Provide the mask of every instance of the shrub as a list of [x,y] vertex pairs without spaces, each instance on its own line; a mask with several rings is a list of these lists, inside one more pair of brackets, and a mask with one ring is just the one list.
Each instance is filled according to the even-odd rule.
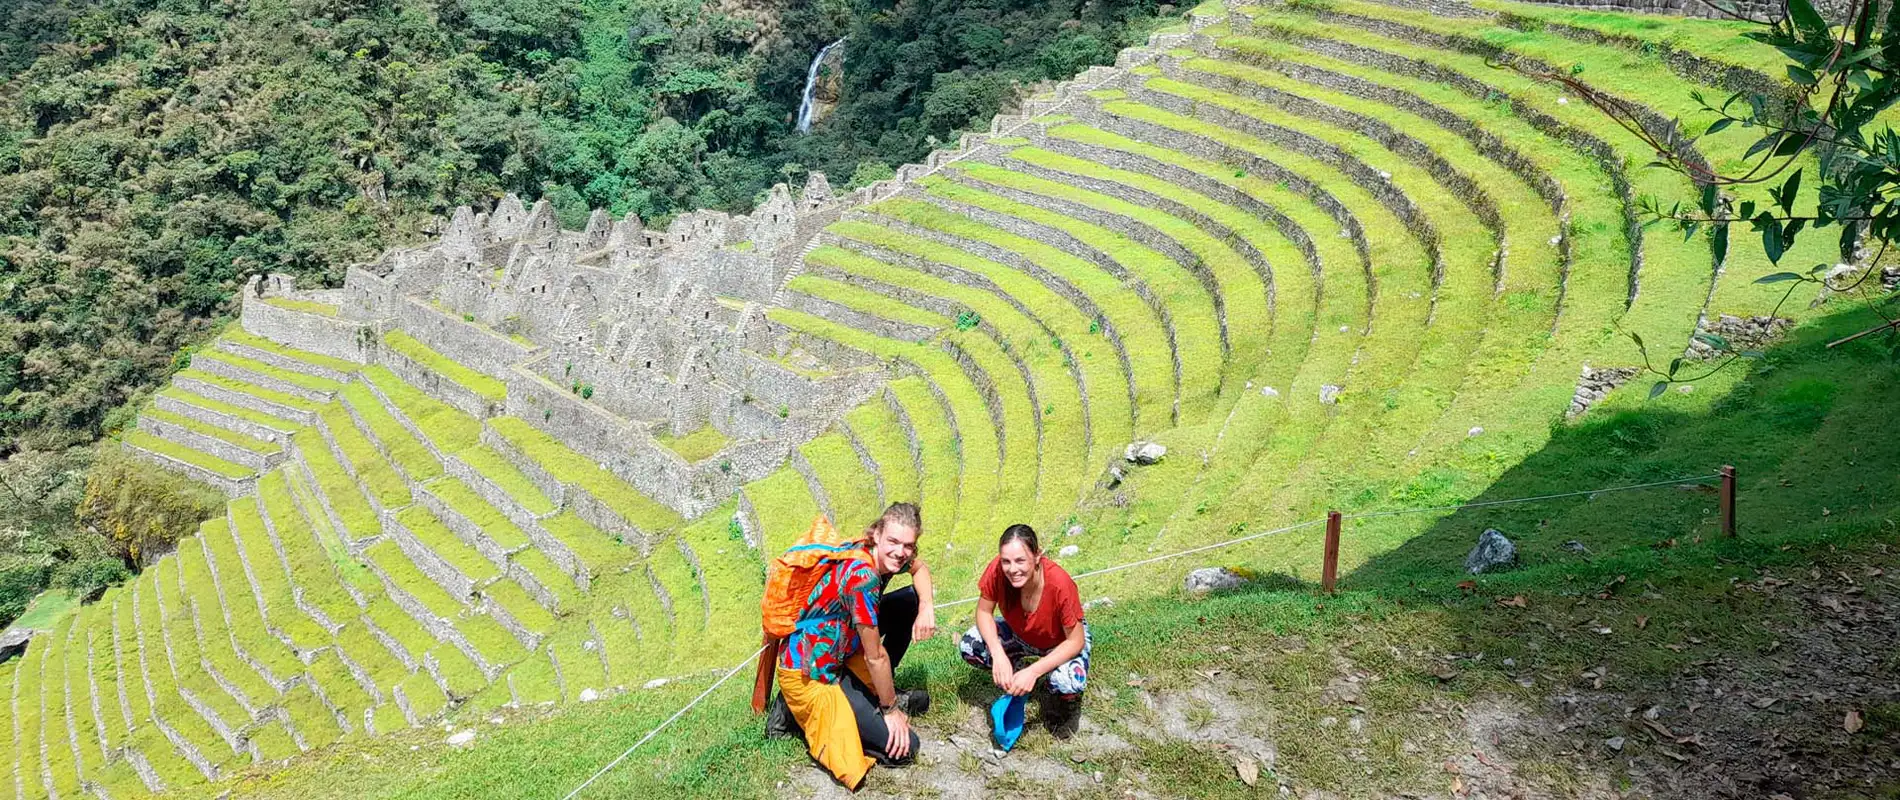
[[580,394],[583,399],[591,399],[594,392],[594,388],[592,384],[581,385]]
[[53,569],[50,583],[52,587],[64,590],[72,597],[88,600],[93,599],[107,588],[127,580],[131,574],[121,559],[101,555],[63,563]]
[[9,624],[23,613],[32,599],[43,590],[50,560],[46,556],[32,555],[0,555],[0,624]]
[[787,418],[789,415],[789,406],[782,404],[777,408],[777,413],[780,418]]
[[85,492],[76,510],[81,525],[102,535],[108,543],[107,553],[142,565],[151,557],[170,551],[179,539],[193,532],[200,523],[220,512],[227,501],[220,492],[167,470],[156,469],[116,449],[104,451],[88,475]]

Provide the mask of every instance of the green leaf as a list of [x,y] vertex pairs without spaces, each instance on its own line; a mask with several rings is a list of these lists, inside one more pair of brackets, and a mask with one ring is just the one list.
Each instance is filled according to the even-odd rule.
[[1726,129],[1734,120],[1730,118],[1724,117],[1710,124],[1704,135],[1712,135]]
[[1827,23],[1809,0],[1787,0],[1787,9],[1797,30],[1802,34],[1802,38],[1810,43],[1818,43],[1832,39],[1831,34]]
[[1771,220],[1767,225],[1762,227],[1762,240],[1764,252],[1772,263],[1778,264],[1779,260],[1785,251],[1785,245],[1781,236],[1782,226]]
[[1720,268],[1725,262],[1729,244],[1729,226],[1725,224],[1715,224],[1713,228],[1711,247],[1715,267]]
[[1646,349],[1642,338],[1639,333],[1631,332],[1628,334],[1640,349]]
[[1793,214],[1792,206],[1798,194],[1802,177],[1803,169],[1796,169],[1781,186],[1777,201],[1785,214]]
[[1791,281],[1799,281],[1806,280],[1800,274],[1793,272],[1778,272],[1763,276],[1752,282],[1756,284],[1770,284]]
[[1668,374],[1672,379],[1679,371],[1685,360],[1679,357],[1674,359],[1673,359],[1669,366]]
[[1648,394],[1648,399],[1652,400],[1662,395],[1667,389],[1669,385],[1669,381],[1658,381],[1653,384]]
[[1802,86],[1812,87],[1818,83],[1818,79],[1812,71],[1790,63],[1786,68],[1788,78],[1795,83]]

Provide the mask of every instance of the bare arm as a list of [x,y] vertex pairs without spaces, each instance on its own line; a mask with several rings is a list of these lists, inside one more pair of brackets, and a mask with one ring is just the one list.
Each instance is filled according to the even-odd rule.
[[882,644],[881,637],[875,626],[857,625],[857,630],[864,652],[865,659],[874,692],[880,706],[889,707],[897,703],[891,664],[888,654]]
[[1066,662],[1074,658],[1082,652],[1086,642],[1086,631],[1080,622],[1066,629],[1064,641],[1032,665],[1026,666],[1023,671],[1031,675],[1032,679],[1041,677]]
[[934,586],[929,568],[921,558],[913,558],[910,569],[913,584],[919,599],[918,616],[913,626],[912,637],[914,641],[924,641],[933,637],[937,629],[935,613]]
[[976,627],[984,642],[990,656],[993,682],[1000,688],[1008,690],[1015,673],[1014,666],[1006,650],[1001,642],[996,622],[996,601],[979,597],[976,618]]

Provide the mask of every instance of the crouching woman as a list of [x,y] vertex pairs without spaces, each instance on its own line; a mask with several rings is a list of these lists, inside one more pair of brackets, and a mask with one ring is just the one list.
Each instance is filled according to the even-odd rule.
[[1035,530],[1025,524],[1011,525],[999,539],[999,551],[979,580],[979,599],[975,626],[964,634],[959,645],[964,660],[974,667],[989,670],[996,685],[1008,695],[1028,695],[1046,675],[1050,696],[1042,705],[1044,721],[1052,734],[1061,739],[1072,735],[1079,726],[1082,697],[1086,687],[1091,642],[1076,584],[1064,569],[1042,553]]

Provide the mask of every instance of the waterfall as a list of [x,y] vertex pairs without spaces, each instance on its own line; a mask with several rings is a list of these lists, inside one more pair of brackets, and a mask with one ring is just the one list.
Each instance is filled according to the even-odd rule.
[[821,48],[810,64],[796,120],[796,130],[801,133],[808,132],[812,121],[816,83],[821,64],[831,50],[844,42],[844,37]]

